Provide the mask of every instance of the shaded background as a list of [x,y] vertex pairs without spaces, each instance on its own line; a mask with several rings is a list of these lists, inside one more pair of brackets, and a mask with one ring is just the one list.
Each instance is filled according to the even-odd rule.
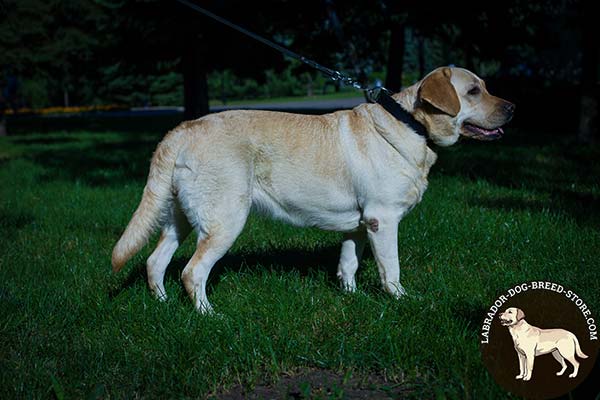
[[[470,69],[485,78],[492,92],[518,104],[514,126],[571,135],[582,142],[592,142],[597,135],[598,79],[598,58],[597,27],[588,0],[567,0],[550,2],[514,0],[472,3],[463,0],[434,4],[416,1],[269,0],[254,2],[235,0],[207,0],[198,4],[226,18],[325,65],[342,70],[370,84],[379,81],[393,91],[415,81],[437,66],[452,64]],[[123,110],[131,107],[184,106],[184,115],[176,115],[175,120],[194,118],[209,112],[209,98],[224,104],[234,100],[306,95],[346,90],[329,82],[321,74],[189,9],[173,0],[104,0],[84,1],[52,0],[5,0],[0,3],[0,106],[6,115],[0,129],[18,131],[19,116],[49,107],[100,106]]]
[[[360,92],[333,84],[319,73],[170,0],[0,1],[0,128],[12,136],[0,139],[0,235],[7,244],[0,251],[0,398],[54,397],[59,398],[146,397],[196,397],[228,390],[242,398],[259,383],[282,381],[281,396],[299,397],[285,388],[290,370],[346,381],[346,370],[378,384],[371,392],[381,394],[381,381],[414,398],[506,398],[481,363],[477,334],[489,303],[497,290],[530,279],[550,279],[577,290],[596,312],[600,307],[597,257],[600,240],[600,147],[587,145],[597,137],[598,49],[595,16],[584,1],[517,1],[439,4],[410,1],[196,1],[204,7],[315,60],[374,84],[378,80],[395,91],[440,65],[466,66],[485,78],[492,93],[517,102],[517,112],[503,139],[490,143],[470,141],[439,151],[425,200],[400,225],[402,275],[417,296],[398,302],[382,293],[374,259],[367,257],[357,276],[365,295],[341,296],[333,276],[339,249],[339,235],[313,230],[302,230],[253,216],[233,250],[214,269],[209,294],[227,317],[208,324],[194,313],[177,278],[195,244],[188,240],[174,261],[167,280],[172,301],[162,304],[152,303],[145,284],[144,263],[149,247],[130,263],[128,275],[110,276],[110,250],[137,204],[153,149],[164,133],[182,119],[199,116],[224,104],[235,107],[268,101],[288,105],[290,98],[308,100],[303,112],[326,112],[314,105],[322,99],[363,100]],[[578,332],[566,313],[555,314],[551,297],[526,309],[528,321],[540,327],[560,326]],[[599,364],[587,380],[566,398],[585,399],[598,388]],[[499,354],[511,368],[517,367],[506,327],[497,331],[500,346],[509,346]],[[541,355],[535,367],[542,378],[555,373],[556,362]],[[346,394],[354,385],[340,383]],[[306,383],[301,373],[294,382]]]

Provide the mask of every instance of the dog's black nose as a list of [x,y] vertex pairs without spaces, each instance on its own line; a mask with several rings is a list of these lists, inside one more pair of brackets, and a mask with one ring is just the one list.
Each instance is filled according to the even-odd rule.
[[504,113],[507,115],[511,115],[513,114],[516,107],[515,104],[509,102],[505,102],[503,106]]

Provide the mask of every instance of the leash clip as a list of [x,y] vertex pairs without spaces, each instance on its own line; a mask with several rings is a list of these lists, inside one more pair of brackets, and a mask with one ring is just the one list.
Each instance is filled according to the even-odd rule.
[[391,91],[386,88],[382,86],[377,86],[365,89],[366,97],[369,102],[374,103],[379,103],[381,99],[381,97],[385,95],[390,96],[393,94]]

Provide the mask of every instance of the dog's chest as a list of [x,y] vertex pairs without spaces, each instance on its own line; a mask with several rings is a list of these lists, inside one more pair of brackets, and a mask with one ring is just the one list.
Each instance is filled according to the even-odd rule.
[[521,351],[525,351],[531,343],[533,334],[528,330],[523,331],[519,330],[511,330],[510,333],[512,337],[514,344],[515,348]]
[[366,182],[363,187],[369,188],[364,193],[366,201],[385,204],[406,212],[410,211],[421,201],[428,186],[428,180],[429,164],[427,167],[414,165],[399,157],[395,157],[385,163],[386,165],[373,170],[365,180]]
[[523,339],[518,336],[513,336],[513,340],[515,348],[522,350],[523,348]]

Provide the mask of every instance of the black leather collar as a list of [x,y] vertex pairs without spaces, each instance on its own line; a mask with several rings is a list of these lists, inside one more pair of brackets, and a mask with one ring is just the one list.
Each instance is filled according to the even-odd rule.
[[429,137],[427,130],[423,124],[418,121],[397,102],[384,90],[380,90],[375,100],[381,106],[397,120],[406,124],[418,134],[428,140]]

